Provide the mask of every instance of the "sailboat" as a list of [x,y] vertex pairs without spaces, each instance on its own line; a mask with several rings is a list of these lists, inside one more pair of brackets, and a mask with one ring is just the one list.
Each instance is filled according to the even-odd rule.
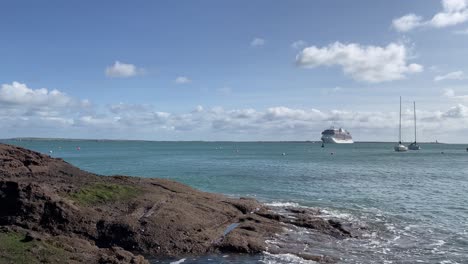
[[413,102],[414,108],[414,142],[410,144],[408,148],[411,150],[419,150],[421,149],[419,145],[417,144],[416,137],[416,111],[415,102]]
[[399,121],[399,141],[397,145],[395,145],[394,150],[398,152],[403,152],[408,150],[408,148],[404,145],[402,144],[401,139],[401,95],[400,98],[400,104]]

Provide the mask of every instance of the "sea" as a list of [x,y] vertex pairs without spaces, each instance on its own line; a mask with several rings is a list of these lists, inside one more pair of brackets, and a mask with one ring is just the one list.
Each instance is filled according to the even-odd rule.
[[[445,264],[468,263],[468,144],[421,144],[421,150],[398,153],[393,151],[394,143],[359,143],[343,145],[325,145],[309,142],[172,142],[77,140],[5,140],[1,142],[21,146],[60,158],[85,170],[104,175],[125,175],[166,178],[175,180],[204,191],[219,193],[235,197],[253,197],[279,210],[287,206],[320,208],[324,216],[365,227],[365,232],[361,237],[341,240],[328,239],[301,229],[289,230],[268,242],[273,244],[282,242],[310,254],[331,256],[341,263],[436,263]],[[153,263],[314,263],[292,254],[282,254],[276,255],[265,252],[257,255],[224,254],[196,257],[190,256],[171,259],[152,259]]]

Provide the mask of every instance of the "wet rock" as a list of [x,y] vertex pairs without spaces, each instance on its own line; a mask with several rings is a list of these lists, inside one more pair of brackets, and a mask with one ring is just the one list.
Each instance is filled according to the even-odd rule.
[[290,223],[296,226],[301,227],[313,229],[321,233],[330,235],[336,238],[342,238],[351,237],[351,233],[343,228],[340,222],[333,220],[326,220],[322,218],[305,214],[297,214],[295,219],[289,220],[289,224]]
[[112,247],[104,253],[103,253],[98,261],[98,263],[103,264],[149,264],[149,262],[141,256],[135,256],[129,252],[122,249],[123,248],[116,247]]

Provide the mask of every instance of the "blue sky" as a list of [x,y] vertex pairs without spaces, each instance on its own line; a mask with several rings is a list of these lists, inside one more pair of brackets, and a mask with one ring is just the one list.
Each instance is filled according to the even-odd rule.
[[22,136],[177,140],[318,140],[322,130],[331,125],[347,127],[357,140],[395,140],[398,98],[402,94],[404,102],[404,139],[411,140],[411,101],[417,101],[421,127],[420,138],[427,141],[466,142],[465,135],[468,122],[468,66],[468,0],[425,1],[370,1],[45,1],[2,1],[0,21],[0,119],[3,125],[0,138]]

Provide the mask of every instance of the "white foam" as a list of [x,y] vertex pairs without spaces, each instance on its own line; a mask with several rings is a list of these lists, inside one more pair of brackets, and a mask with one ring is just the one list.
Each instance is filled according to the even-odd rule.
[[297,203],[291,202],[273,202],[269,203],[266,203],[265,205],[273,207],[299,207],[301,206]]
[[336,211],[328,209],[322,209],[321,211],[323,215],[327,217],[331,217],[341,219],[345,219],[350,220],[354,218],[349,214]]
[[278,241],[274,240],[265,240],[265,243],[268,244],[272,245],[276,245],[280,244]]
[[264,252],[264,256],[262,260],[259,260],[263,263],[270,264],[282,264],[286,263],[295,264],[317,264],[317,262],[311,260],[307,260],[293,254],[273,254],[266,252]]
[[385,225],[388,231],[392,232],[396,230],[394,229],[396,229],[394,225],[389,223],[386,223]]
[[186,259],[184,258],[177,261],[171,262],[169,263],[171,264],[179,264],[183,263]]
[[445,244],[446,242],[443,240],[438,240],[434,243],[430,245],[435,246],[441,246]]

